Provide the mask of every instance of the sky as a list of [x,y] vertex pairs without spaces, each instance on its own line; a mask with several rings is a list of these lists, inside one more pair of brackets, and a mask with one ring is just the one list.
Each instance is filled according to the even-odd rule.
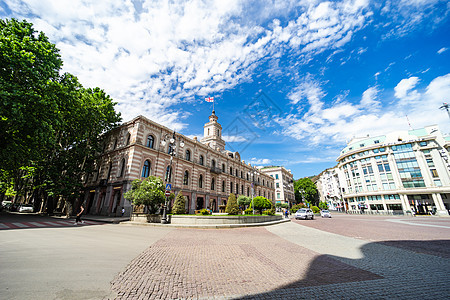
[[450,133],[450,120],[446,111],[440,108],[444,102],[450,102],[450,2],[435,0],[394,0],[292,1],[212,0],[169,1],[117,0],[100,1],[48,0],[1,0],[0,5],[0,18],[25,19],[34,24],[35,30],[44,32],[59,50],[64,63],[63,70],[77,76],[84,87],[100,87],[118,103],[116,107],[125,122],[141,114],[191,138],[203,136],[203,127],[212,111],[212,103],[205,102],[205,97],[215,97],[214,107],[228,150],[238,151],[245,162],[258,166],[281,165],[292,171],[295,179],[315,175],[335,165],[340,152],[353,137],[384,135],[393,131],[415,129],[437,124],[445,135]]

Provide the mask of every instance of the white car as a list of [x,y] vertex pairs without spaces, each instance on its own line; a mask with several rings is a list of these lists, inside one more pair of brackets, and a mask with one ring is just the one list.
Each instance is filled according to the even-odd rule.
[[29,204],[24,204],[19,207],[19,211],[20,213],[25,212],[32,213],[34,212],[34,208],[33,205]]
[[305,219],[303,220],[309,219],[313,220],[314,218],[314,214],[311,209],[305,208],[300,208],[295,214],[295,219]]
[[324,218],[331,218],[331,215],[329,211],[327,210],[323,210],[319,213],[321,213],[321,217]]

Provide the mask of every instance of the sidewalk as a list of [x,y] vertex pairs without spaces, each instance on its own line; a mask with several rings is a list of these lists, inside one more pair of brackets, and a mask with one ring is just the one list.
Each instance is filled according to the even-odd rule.
[[[121,222],[129,221],[131,219],[130,218],[126,216],[122,217],[101,216],[98,215],[83,215],[82,218],[82,220],[86,220],[100,222],[109,223],[118,224]],[[64,216],[53,216],[51,217],[58,218],[62,218],[66,219],[66,217]],[[74,219],[77,217],[75,216],[71,216],[70,219]]]

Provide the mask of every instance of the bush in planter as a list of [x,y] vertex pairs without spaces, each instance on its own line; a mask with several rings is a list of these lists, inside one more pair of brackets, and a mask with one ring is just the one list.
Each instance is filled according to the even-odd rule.
[[155,214],[159,208],[165,201],[164,191],[165,189],[162,179],[154,176],[150,176],[143,180],[137,179],[132,182],[131,190],[130,190],[124,194],[124,198],[130,201],[132,201],[134,206],[144,205],[147,209],[148,214]]
[[[255,209],[259,211],[259,214],[262,214],[262,212],[264,209],[268,209],[272,208],[273,205],[271,201],[264,197],[260,196],[253,198],[253,205]],[[252,204],[250,206],[252,209]]]
[[206,209],[202,209],[200,212],[201,215],[210,215],[209,211]]
[[245,210],[245,214],[248,215],[254,214],[253,213],[253,209],[251,208],[249,208]]
[[232,192],[229,196],[226,207],[225,212],[230,215],[238,215],[239,213],[239,208],[237,202],[236,197]]
[[185,206],[185,199],[181,191],[179,191],[176,197],[174,204],[172,208],[172,213],[175,214],[184,214],[186,213]]
[[249,206],[251,202],[251,198],[243,195],[241,195],[237,198],[237,202],[239,206],[244,208],[244,209]]
[[311,206],[311,210],[313,211],[313,213],[317,214],[315,213],[320,213],[320,209],[316,206]]
[[322,210],[327,210],[328,208],[328,207],[327,203],[322,201],[322,202],[319,203],[319,208]]
[[295,214],[297,211],[298,210],[302,208],[303,208],[307,207],[302,203],[298,204],[297,204],[293,206],[292,207],[290,210],[291,213]]
[[265,210],[263,211],[263,215],[275,215],[275,212],[273,208],[271,209]]

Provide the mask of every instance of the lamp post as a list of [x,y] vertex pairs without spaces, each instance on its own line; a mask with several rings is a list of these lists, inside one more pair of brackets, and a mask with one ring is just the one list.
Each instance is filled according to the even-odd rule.
[[[167,143],[169,143],[169,150],[168,154],[170,155],[170,160],[169,169],[166,175],[165,181],[166,183],[170,182],[170,181],[172,174],[172,166],[173,158],[176,154],[176,144],[177,138],[174,131],[171,138],[169,134],[166,134],[164,138],[161,142],[161,144],[164,148]],[[168,224],[167,217],[168,196],[166,194],[165,198],[165,202],[163,208],[163,215],[161,221],[162,224]],[[184,140],[180,137],[179,136],[180,143],[179,143],[181,148],[185,147],[184,146]]]
[[255,176],[255,175],[259,174],[255,171],[253,171],[252,174],[252,185],[251,183],[252,189],[252,196],[251,203],[253,211],[253,216],[255,213],[255,211],[253,203],[254,193],[254,184],[256,183]]
[[449,116],[450,119],[450,115],[449,104],[444,102],[442,106],[438,108],[446,110]]

